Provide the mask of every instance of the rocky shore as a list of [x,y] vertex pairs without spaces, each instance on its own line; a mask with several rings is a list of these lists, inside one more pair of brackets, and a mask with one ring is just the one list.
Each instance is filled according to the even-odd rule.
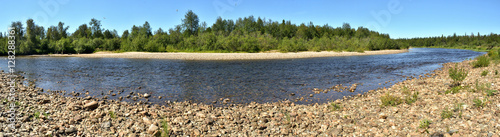
[[[123,102],[99,98],[85,97],[85,93],[77,97],[67,97],[56,91],[50,91],[38,88],[19,85],[16,95],[19,100],[15,102],[7,102],[8,92],[7,77],[5,73],[0,74],[1,81],[0,106],[0,136],[123,136],[127,137],[144,136],[255,136],[430,136],[489,136],[498,137],[500,133],[500,74],[495,74],[496,69],[500,71],[500,64],[491,64],[487,67],[477,68],[472,68],[469,60],[457,64],[468,71],[468,75],[462,83],[462,87],[456,92],[448,93],[452,81],[448,75],[449,68],[454,67],[456,63],[449,63],[443,64],[443,68],[417,78],[397,83],[390,88],[370,91],[363,94],[323,104],[298,105],[290,101],[259,104],[255,103],[227,105],[223,107],[214,107],[210,105],[185,102],[171,102],[167,106],[153,105],[141,102]],[[6,113],[10,103],[14,103],[18,106],[16,130],[8,128],[8,117]],[[394,99],[393,105],[384,106],[381,99]],[[485,76],[480,76],[483,71],[490,72]],[[147,95],[143,97],[155,97],[155,95]]]

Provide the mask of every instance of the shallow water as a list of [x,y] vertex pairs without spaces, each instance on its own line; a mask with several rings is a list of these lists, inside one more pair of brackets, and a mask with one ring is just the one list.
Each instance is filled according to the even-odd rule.
[[[131,91],[138,93],[151,93],[155,96],[163,96],[163,99],[149,98],[151,102],[162,103],[167,100],[176,101],[182,101],[189,100],[193,102],[208,103],[224,98],[230,98],[234,103],[265,102],[273,102],[286,99],[295,100],[296,98],[305,97],[299,104],[321,103],[378,88],[389,87],[395,83],[404,80],[404,76],[417,76],[440,68],[442,63],[453,62],[459,62],[485,53],[466,50],[427,48],[412,48],[406,53],[383,55],[310,58],[302,59],[264,60],[230,61],[192,61],[153,59],[88,58],[68,57],[16,57],[16,71],[21,72],[37,86],[45,89],[81,92],[89,91],[91,96],[101,96],[101,92],[124,90],[123,94],[109,98],[116,98],[127,95]],[[353,83],[362,83],[354,93],[348,92],[330,92],[317,94],[313,97],[309,97],[313,88],[325,89],[338,84],[349,85]],[[3,57],[0,69],[7,70],[7,59]],[[391,83],[384,84],[390,79]],[[293,92],[296,96],[290,96]]]

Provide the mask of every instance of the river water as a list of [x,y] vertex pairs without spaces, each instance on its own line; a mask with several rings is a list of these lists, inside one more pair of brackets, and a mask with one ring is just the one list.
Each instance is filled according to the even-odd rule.
[[[91,96],[101,97],[101,92],[107,93],[110,89],[114,91],[123,90],[122,94],[115,96],[108,96],[113,99],[127,95],[131,91],[138,93],[150,93],[154,96],[163,96],[163,99],[150,98],[150,101],[160,104],[168,100],[173,101],[189,101],[201,103],[211,103],[222,98],[230,98],[234,103],[265,102],[273,102],[288,99],[293,101],[300,97],[305,98],[298,104],[322,103],[341,98],[345,96],[361,93],[374,89],[390,86],[405,79],[404,76],[417,76],[440,68],[442,63],[453,62],[459,62],[485,53],[466,50],[429,48],[412,48],[406,53],[383,55],[336,57],[329,57],[298,59],[227,61],[195,61],[152,59],[91,58],[65,57],[16,57],[16,71],[23,73],[31,82],[26,81],[44,89],[82,92],[89,91]],[[313,88],[325,89],[338,84],[349,85],[355,83],[362,83],[355,92],[331,92],[317,94],[313,97],[309,97]],[[1,69],[7,71],[7,57],[2,57]],[[386,81],[392,82],[385,84]]]

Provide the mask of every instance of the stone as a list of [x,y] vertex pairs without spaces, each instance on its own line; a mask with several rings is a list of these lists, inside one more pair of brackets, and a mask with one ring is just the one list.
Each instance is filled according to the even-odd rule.
[[151,95],[147,93],[145,93],[144,96],[144,98],[149,98]]
[[84,105],[83,108],[91,110],[97,109],[95,108],[99,107],[99,103],[96,102],[98,101],[94,101],[90,102]]
[[78,130],[74,127],[69,127],[71,128],[67,128],[65,131],[65,133],[69,134],[72,133],[76,132]]
[[151,124],[147,131],[149,134],[153,134],[157,132],[158,131],[158,127],[156,125],[152,124]]

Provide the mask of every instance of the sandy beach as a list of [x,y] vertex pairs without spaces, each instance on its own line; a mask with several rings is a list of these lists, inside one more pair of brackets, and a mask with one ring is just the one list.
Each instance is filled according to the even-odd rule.
[[408,48],[403,50],[391,50],[369,51],[365,51],[364,53],[354,52],[338,52],[328,51],[316,52],[306,51],[308,52],[286,53],[273,52],[265,53],[180,53],[160,53],[138,52],[126,52],[122,53],[102,52],[98,52],[91,54],[70,54],[72,55],[64,54],[38,55],[31,55],[34,56],[39,56],[62,57],[74,57],[97,58],[133,58],[156,59],[164,59],[187,60],[252,60],[275,59],[285,59],[306,58],[323,57],[346,56],[354,56],[373,55],[390,54],[394,54],[408,52]]

